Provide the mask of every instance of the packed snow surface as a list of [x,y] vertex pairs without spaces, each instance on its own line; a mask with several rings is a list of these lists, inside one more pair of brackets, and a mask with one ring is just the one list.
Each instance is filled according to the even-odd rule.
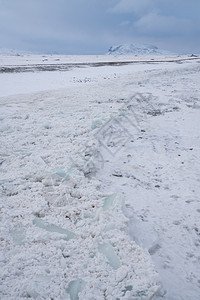
[[[112,300],[147,300],[154,299],[177,300],[199,300],[200,290],[200,198],[200,136],[200,94],[199,89],[200,75],[200,57],[162,57],[119,59],[94,56],[77,57],[55,56],[28,56],[16,57],[0,56],[0,77],[0,166],[1,170],[0,191],[1,252],[0,257],[0,299],[27,299]],[[50,65],[55,67],[49,71]]]

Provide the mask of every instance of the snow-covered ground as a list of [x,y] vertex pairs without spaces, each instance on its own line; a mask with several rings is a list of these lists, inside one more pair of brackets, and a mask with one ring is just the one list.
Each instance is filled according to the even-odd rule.
[[[110,300],[142,300],[154,299],[177,300],[200,300],[200,294],[200,163],[200,93],[199,89],[200,75],[200,58],[182,57],[154,57],[148,58],[100,57],[32,56],[0,56],[0,108],[1,158],[0,199],[1,245],[0,268],[1,272],[0,299],[31,299]],[[53,71],[45,71],[45,65],[60,65],[60,69]],[[40,72],[34,65],[44,66]]]

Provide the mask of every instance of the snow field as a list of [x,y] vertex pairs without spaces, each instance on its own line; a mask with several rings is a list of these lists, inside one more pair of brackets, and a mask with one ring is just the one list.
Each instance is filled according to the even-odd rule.
[[[84,73],[73,70],[65,75],[65,82],[60,84],[57,76],[58,72],[29,75],[29,85],[24,92],[23,85],[27,80],[19,74],[1,74],[2,83],[9,79],[10,91],[6,85],[2,87],[0,123],[1,127],[1,227],[1,299],[21,299],[25,298],[40,299],[113,299],[141,300],[156,299],[163,295],[159,275],[167,293],[164,299],[198,299],[199,261],[198,255],[199,239],[198,183],[199,165],[199,104],[198,77],[199,67],[197,63],[187,63],[183,65],[160,65],[113,67],[108,71],[108,67],[84,69]],[[115,127],[126,138],[121,141],[114,139]],[[34,83],[37,76],[45,83],[44,91]],[[141,93],[143,98],[132,97],[137,92]],[[180,289],[180,282],[184,282],[184,288]],[[90,81],[84,82],[86,74]]]

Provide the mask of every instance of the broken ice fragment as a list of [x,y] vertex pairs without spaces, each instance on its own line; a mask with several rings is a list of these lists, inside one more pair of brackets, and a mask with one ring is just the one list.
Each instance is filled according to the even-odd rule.
[[125,295],[127,291],[132,291],[133,287],[134,286],[128,285],[130,286],[126,286],[124,290],[122,290],[123,295],[121,296],[125,296]]
[[99,252],[103,254],[107,259],[111,267],[116,270],[117,269],[120,267],[120,262],[119,258],[115,252],[115,251],[112,245],[108,243],[103,243],[105,244],[100,244],[98,247]]
[[130,222],[130,234],[136,243],[138,243],[138,245],[148,250],[151,255],[155,253],[160,247],[159,242],[159,237],[157,232],[153,226],[148,222],[143,222],[138,219],[134,217],[133,217]]
[[38,292],[33,289],[29,288],[27,290],[27,298],[30,298],[35,299],[40,297],[38,296],[40,296]]
[[13,240],[16,245],[23,245],[25,243],[26,233],[25,229],[21,227],[17,228],[13,228],[12,230],[10,230],[11,237],[12,235]]
[[66,236],[64,239],[68,241],[69,240],[75,238],[75,234],[73,232],[69,231],[66,229],[60,227],[54,224],[47,223],[46,221],[42,220],[39,218],[35,218],[33,221],[33,225],[34,225],[49,232],[53,232],[62,234]]
[[68,180],[70,175],[73,171],[73,168],[69,168],[67,172],[68,173],[65,173],[64,168],[60,167],[53,169],[52,171],[60,177],[64,179],[64,180]]
[[103,209],[105,211],[106,211],[112,207],[114,203],[115,197],[116,199],[116,194],[113,194],[107,197],[106,198],[104,202]]
[[127,277],[128,273],[128,268],[125,266],[121,266],[123,267],[120,267],[117,271],[115,275],[115,277],[117,281],[117,282],[121,282]]
[[119,115],[120,116],[126,116],[127,114],[127,109],[123,109],[125,108],[121,109],[120,108]]
[[85,283],[82,279],[76,279],[78,280],[74,280],[70,282],[68,286],[67,291],[68,292],[70,296],[70,300],[79,300],[79,298],[78,294],[83,290]]
[[84,217],[85,219],[89,219],[93,217],[92,216],[90,213],[86,212],[85,214],[84,212]]
[[51,125],[47,124],[43,126],[45,127],[44,128],[48,130],[52,128]]
[[102,126],[102,121],[100,120],[93,120],[92,123],[91,129],[93,130]]
[[40,299],[44,298],[40,295],[44,295],[46,289],[50,282],[51,278],[51,276],[47,276],[42,274],[39,274],[32,278],[32,280],[28,282],[27,289],[27,298],[36,299]]
[[95,253],[94,252],[90,252],[89,255],[90,258],[94,258],[95,257]]
[[138,290],[135,294],[135,296],[139,297],[146,296],[147,296],[147,291],[143,290],[139,291]]

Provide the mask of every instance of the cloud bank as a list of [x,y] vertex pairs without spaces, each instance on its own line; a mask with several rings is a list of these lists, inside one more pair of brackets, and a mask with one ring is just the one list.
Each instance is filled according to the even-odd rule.
[[168,50],[180,52],[200,52],[200,22],[198,14],[200,10],[200,0],[194,0],[117,0],[76,0],[72,1],[60,0],[0,0],[0,48],[14,48],[32,51],[54,53],[54,52],[70,54],[104,54],[111,45],[116,44],[136,42],[155,44]]

